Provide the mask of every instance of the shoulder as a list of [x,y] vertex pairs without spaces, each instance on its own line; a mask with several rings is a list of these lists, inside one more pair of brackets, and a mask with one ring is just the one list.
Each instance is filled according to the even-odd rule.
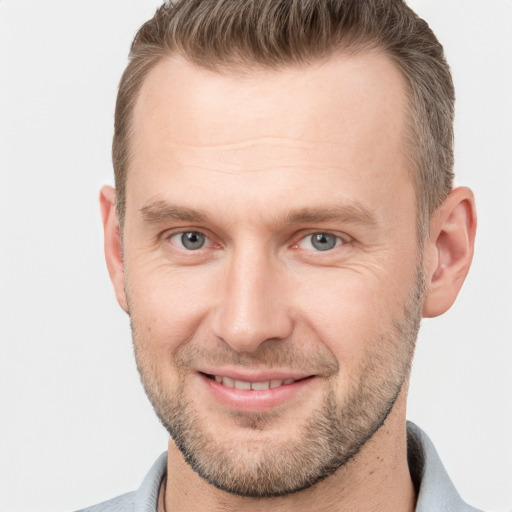
[[133,492],[127,493],[117,497],[96,505],[77,511],[78,512],[131,512],[134,510],[134,506],[137,493],[135,491]]
[[483,512],[470,506],[463,501],[449,477],[431,440],[422,430],[411,422],[407,422],[408,442],[408,460],[411,476],[418,492],[416,512]]
[[164,452],[155,462],[145,477],[142,483],[137,491],[130,492],[109,500],[87,508],[75,512],[155,512],[157,508],[158,497],[161,483],[166,474],[167,452]]

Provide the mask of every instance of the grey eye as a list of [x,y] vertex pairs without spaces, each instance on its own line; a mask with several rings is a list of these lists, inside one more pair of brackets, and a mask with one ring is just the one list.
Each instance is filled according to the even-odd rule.
[[338,237],[328,233],[316,233],[312,235],[311,234],[310,239],[311,245],[317,250],[322,251],[326,251],[332,249],[337,245],[338,241]]
[[201,233],[191,231],[193,232],[186,232],[179,234],[181,244],[185,248],[189,250],[196,250],[201,248],[205,245],[206,237]]

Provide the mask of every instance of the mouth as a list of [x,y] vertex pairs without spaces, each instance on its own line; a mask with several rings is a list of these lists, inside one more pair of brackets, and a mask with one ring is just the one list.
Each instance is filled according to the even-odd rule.
[[278,388],[284,386],[290,385],[306,379],[312,378],[312,376],[296,379],[291,378],[281,379],[275,379],[260,381],[247,381],[235,379],[227,376],[207,374],[203,373],[205,377],[229,388],[241,390],[254,390],[259,391]]
[[305,376],[265,375],[241,378],[243,375],[233,375],[229,376],[215,373],[198,372],[204,385],[208,395],[207,401],[212,401],[231,411],[260,412],[268,412],[278,407],[292,406],[305,397],[305,393],[310,393],[317,388],[319,380],[315,375]]

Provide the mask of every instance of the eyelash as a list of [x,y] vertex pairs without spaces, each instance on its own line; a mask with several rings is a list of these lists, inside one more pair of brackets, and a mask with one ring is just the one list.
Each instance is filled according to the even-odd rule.
[[[329,252],[338,247],[346,243],[341,237],[329,232],[325,231],[318,231],[302,237],[293,247],[299,247],[301,244],[309,242],[310,247],[306,249],[311,251],[320,253],[325,252]],[[320,241],[320,237],[324,238],[328,237],[332,239],[334,243],[332,247],[321,249],[315,246],[315,240],[318,244]]]
[[[327,253],[343,245],[347,244],[347,241],[335,234],[328,231],[315,231],[302,236],[300,238],[297,242],[293,243],[291,247],[295,249],[299,249],[301,244],[309,240],[310,247],[304,250],[320,253],[326,252]],[[169,233],[165,238],[175,245],[179,245],[182,250],[192,253],[204,248],[212,240],[204,233],[197,230],[186,230],[172,233]],[[200,246],[195,249],[184,247],[183,242],[183,236],[189,234],[194,234],[204,237],[204,241]],[[313,237],[317,235],[317,243],[321,243],[319,236],[334,238],[334,245],[323,250],[314,247],[314,241]],[[180,237],[180,242],[174,242],[171,240],[177,237]],[[195,243],[192,239],[191,244]]]
[[[183,236],[188,234],[192,234],[199,235],[203,237],[204,237],[204,241],[202,245],[196,249],[197,250],[202,249],[207,243],[210,240],[208,236],[203,233],[199,231],[191,230],[187,230],[189,231],[182,231],[173,233],[169,235],[168,235],[167,239],[172,243],[172,239],[176,237],[180,237],[182,241],[183,240]],[[182,247],[180,247],[188,252],[195,252],[195,250],[185,247],[181,243]]]

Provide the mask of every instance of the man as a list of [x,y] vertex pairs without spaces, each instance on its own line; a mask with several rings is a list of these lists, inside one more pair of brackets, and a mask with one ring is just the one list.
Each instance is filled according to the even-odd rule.
[[406,398],[412,358],[421,317],[434,317],[451,308],[471,264],[476,223],[473,194],[466,188],[453,188],[453,86],[442,48],[424,21],[398,0],[258,0],[188,0],[162,6],[137,34],[119,89],[113,150],[116,188],[104,187],[101,194],[107,264],[119,304],[130,315],[137,365],[147,394],[171,438],[168,452],[156,462],[139,490],[88,510],[184,511],[193,510],[423,511],[474,510],[462,502],[445,472],[432,444],[419,428],[406,422]]

